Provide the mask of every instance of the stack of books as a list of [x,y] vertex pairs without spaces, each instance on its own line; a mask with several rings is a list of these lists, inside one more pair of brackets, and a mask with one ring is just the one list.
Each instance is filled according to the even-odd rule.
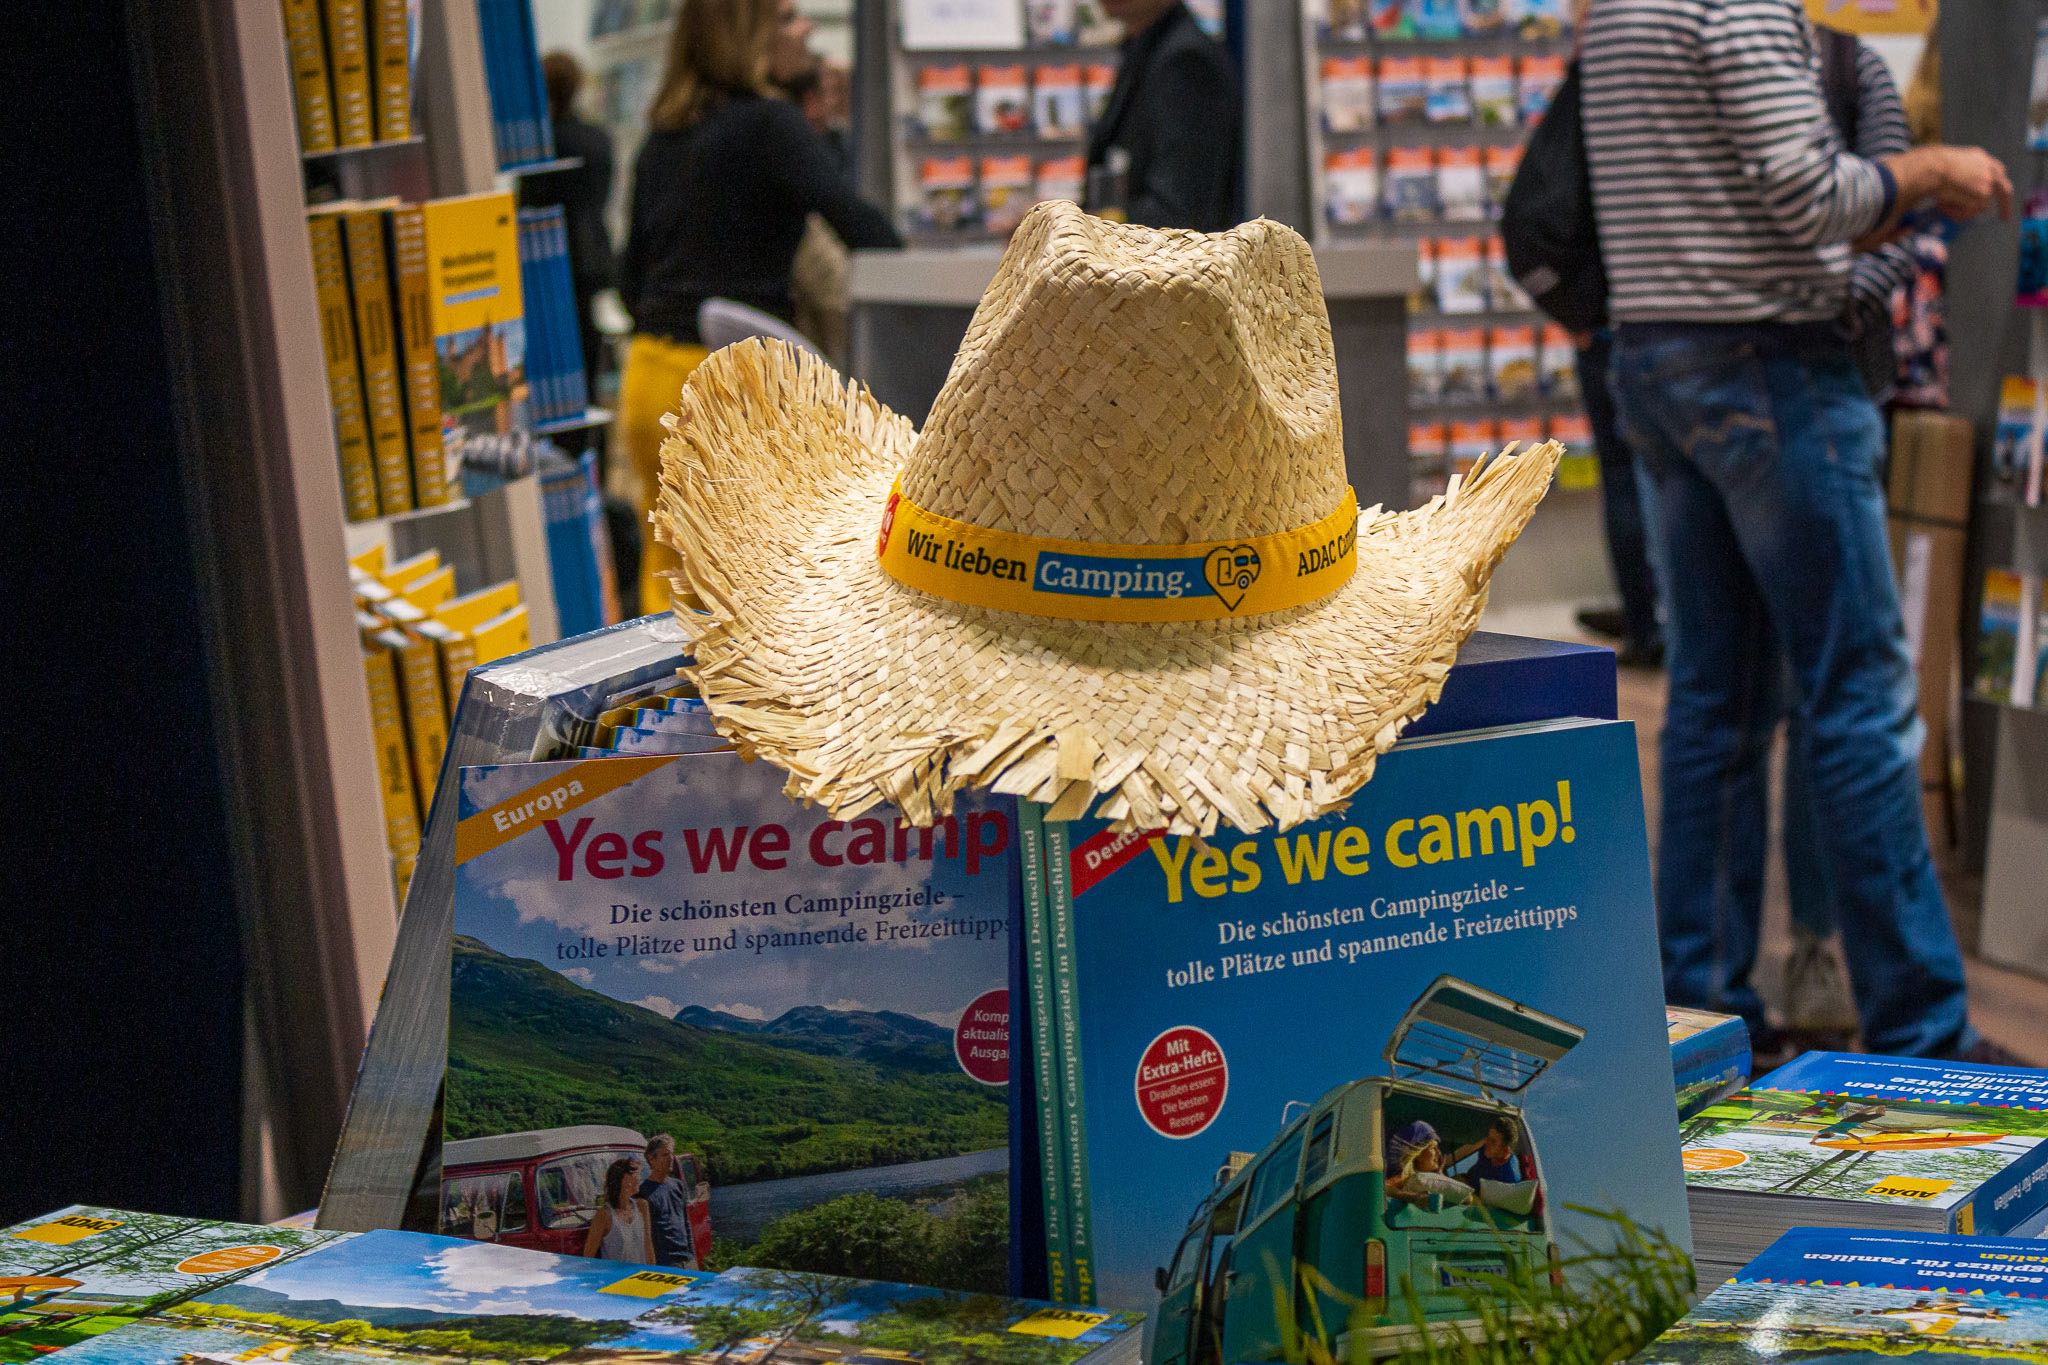
[[1784,1360],[1847,1361],[1990,1359],[2004,1361],[2040,1360],[2048,1350],[2048,1264],[2037,1241],[1797,1227],[1709,1293],[1692,1311],[1633,1358],[1637,1365],[1704,1365],[1708,1362]]
[[1669,1005],[1666,1012],[1679,1116],[1682,1121],[1740,1090],[1748,1082],[1752,1053],[1746,1025],[1740,1017]]
[[528,404],[522,290],[512,196],[494,192],[408,205],[394,199],[329,203],[307,210],[330,399],[347,520],[360,521],[440,505],[452,499],[446,442],[459,431],[499,433],[525,423]]
[[564,211],[560,206],[519,210],[519,254],[525,303],[526,371],[531,397],[529,408],[531,424],[539,427],[584,418],[588,405],[587,381],[575,295],[571,275]]
[[[489,1364],[561,1359],[585,1362],[720,1361],[773,1362],[887,1361],[902,1365],[970,1361],[988,1365],[1113,1365],[1138,1360],[1138,1317],[1083,1311],[1040,1302],[833,1276],[738,1268],[719,1274],[532,1250],[540,1215],[559,1227],[565,1214],[559,1187],[528,1224],[524,1206],[493,1208],[495,1245],[401,1231],[356,1234],[222,1223],[77,1205],[0,1232],[0,1329],[15,1360],[64,1351],[68,1361],[130,1365],[174,1361],[282,1361],[301,1351],[324,1362],[376,1362],[411,1356]],[[580,1191],[584,1226],[604,1194]]]
[[301,151],[309,155],[412,137],[412,36],[410,18],[413,0],[282,0]]
[[1834,1053],[1809,1053],[1753,1082],[1749,1088],[1701,1112],[1684,1129],[1683,1155],[1701,1284],[1712,1284],[1731,1275],[1790,1228],[1807,1226],[2000,1236],[2027,1225],[2048,1203],[2048,1071]]
[[517,169],[551,161],[555,155],[549,104],[541,70],[530,0],[478,0],[478,16],[499,169]]
[[443,565],[433,549],[390,564],[380,544],[351,559],[350,568],[376,747],[388,846],[400,895],[410,881],[419,852],[422,827],[441,769],[452,711],[470,669],[524,651],[529,644],[528,613],[515,580],[457,596],[454,566]]

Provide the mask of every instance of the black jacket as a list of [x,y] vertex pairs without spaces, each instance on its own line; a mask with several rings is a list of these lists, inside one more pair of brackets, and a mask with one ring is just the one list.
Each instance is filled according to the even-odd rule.
[[530,175],[519,180],[518,199],[521,208],[562,205],[574,283],[578,296],[585,299],[614,283],[614,253],[605,220],[615,172],[610,134],[570,113],[552,116],[557,156],[582,160],[580,166]]
[[809,127],[801,112],[784,100],[749,94],[722,99],[686,129],[650,131],[637,157],[632,184],[627,244],[619,262],[618,289],[637,329],[685,342],[698,342],[697,309],[707,297],[723,296],[783,318],[792,318],[791,269],[810,212],[818,212],[850,248],[901,246],[886,214],[863,200],[846,180],[828,143]]
[[1125,206],[1129,221],[1149,226],[1222,231],[1241,220],[1239,174],[1243,131],[1237,78],[1226,50],[1202,31],[1184,5],[1177,4],[1151,26],[1123,42],[1115,83],[1103,117],[1090,135],[1088,161],[1091,172],[1106,164],[1113,148],[1130,158]]

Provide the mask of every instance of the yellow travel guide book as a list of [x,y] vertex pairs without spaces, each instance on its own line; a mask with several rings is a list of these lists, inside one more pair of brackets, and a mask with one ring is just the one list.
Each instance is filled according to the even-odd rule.
[[520,600],[519,584],[508,581],[455,598],[434,613],[434,621],[446,634],[433,633],[439,649],[447,698],[451,709],[459,702],[466,674],[480,662],[477,644],[472,632],[517,607]]
[[341,224],[332,214],[309,214],[308,226],[330,400],[340,465],[346,517],[351,521],[372,520],[378,515],[377,485],[364,402]]
[[337,123],[337,141],[343,147],[375,141],[370,72],[369,38],[362,0],[320,0],[326,17],[327,48]]
[[386,515],[413,509],[412,473],[407,441],[407,412],[392,317],[391,286],[384,250],[383,208],[359,206],[342,214],[348,252],[350,281],[381,512]]
[[419,205],[404,205],[391,209],[389,251],[410,446],[416,505],[425,508],[451,501],[442,431],[442,413],[438,366],[435,349],[427,246],[423,212]]
[[386,821],[387,846],[393,859],[402,861],[417,856],[420,840],[420,826],[399,688],[395,651],[375,644],[362,652],[370,703],[382,805]]
[[447,741],[447,718],[437,646],[434,641],[401,628],[380,633],[377,641],[395,654],[413,782],[422,826],[433,795]]
[[455,597],[455,567],[449,564],[415,581],[401,591],[401,595],[406,601],[423,612],[432,613]]
[[475,652],[473,667],[482,666],[524,651],[530,647],[528,608],[521,604],[476,627],[470,632]]
[[294,88],[299,138],[303,153],[316,154],[332,151],[336,145],[336,128],[322,29],[320,0],[283,0],[283,14]]
[[352,572],[371,575],[381,573],[386,563],[387,549],[383,541],[376,541],[357,553],[349,556],[348,563]]
[[378,581],[392,593],[401,593],[409,587],[442,569],[439,551],[431,548],[390,565],[378,574]]
[[379,140],[397,140],[412,137],[412,105],[409,0],[372,0],[371,35],[374,47],[375,136]]
[[496,192],[430,201],[421,206],[427,248],[429,307],[445,419],[477,434],[507,434],[517,426],[527,404],[523,304],[514,199],[510,193]]

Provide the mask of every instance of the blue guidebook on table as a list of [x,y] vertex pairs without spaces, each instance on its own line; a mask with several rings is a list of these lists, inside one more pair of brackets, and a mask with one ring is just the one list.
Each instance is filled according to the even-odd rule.
[[1993,1236],[2008,1232],[2048,1205],[2048,1070],[1817,1051],[1753,1080],[1747,1089],[1705,1110],[1686,1126],[1686,1168],[1697,1215],[1713,1222],[1771,1231],[1803,1223],[1897,1227]]
[[1681,1120],[1691,1117],[1717,1101],[1740,1090],[1748,1082],[1752,1050],[1746,1024],[1740,1017],[1677,1006],[1667,1006],[1666,1015],[1678,1109]]
[[1050,977],[1056,1035],[1058,1163],[1073,1194],[1068,1235],[1081,1299],[1152,1315],[1150,1361],[1281,1359],[1292,1331],[1323,1326],[1338,1359],[1385,1352],[1427,1334],[1445,1339],[1553,1293],[1602,1295],[1601,1269],[1582,1254],[1616,1247],[1621,1216],[1683,1249],[1688,1238],[1633,725],[1564,719],[1413,741],[1391,750],[1346,810],[1286,831],[1193,838],[1116,834],[1092,820],[1043,825],[1041,977]]
[[783,795],[784,772],[726,751],[460,769],[441,1227],[504,1239],[514,1210],[527,1246],[575,1251],[612,1167],[664,1132],[674,1138],[686,1207],[686,1263],[702,1263],[717,1239],[721,1261],[809,1272],[867,1273],[979,1292],[1007,1293],[1010,1277],[1009,937],[1017,869],[1015,803],[1006,797],[965,798],[933,828],[913,830],[884,808],[840,820]]
[[1767,1361],[1824,1361],[1834,1365],[1878,1365],[1902,1359],[1934,1362],[1973,1358],[2004,1361],[2038,1361],[2048,1354],[2048,1258],[2036,1241],[1801,1227],[1789,1230],[1633,1359],[1640,1365],[1755,1365]]

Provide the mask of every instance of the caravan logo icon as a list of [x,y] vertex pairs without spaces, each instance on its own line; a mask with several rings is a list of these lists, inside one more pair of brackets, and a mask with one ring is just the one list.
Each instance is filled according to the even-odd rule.
[[1212,549],[1205,560],[1205,577],[1212,591],[1234,613],[1260,575],[1261,563],[1257,551],[1247,543]]

